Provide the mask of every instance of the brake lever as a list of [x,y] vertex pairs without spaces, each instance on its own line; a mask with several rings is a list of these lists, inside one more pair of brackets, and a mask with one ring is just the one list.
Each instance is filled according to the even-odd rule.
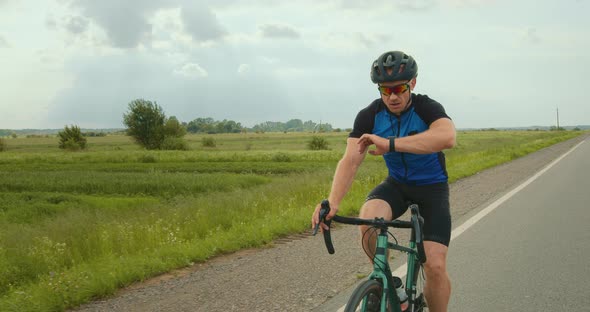
[[331,220],[326,221],[326,216],[330,213],[330,209],[329,205],[325,199],[323,202],[322,200],[321,208],[319,214],[319,222],[315,225],[314,230],[312,235],[314,236],[318,233],[321,222],[325,224],[329,227],[331,223]]

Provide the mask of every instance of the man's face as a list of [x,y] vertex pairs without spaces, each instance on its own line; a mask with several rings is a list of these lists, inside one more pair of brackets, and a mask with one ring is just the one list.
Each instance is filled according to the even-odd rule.
[[411,91],[414,87],[416,82],[415,78],[407,81],[386,82],[379,84],[380,89],[381,97],[383,101],[391,113],[398,115],[405,109],[407,105],[411,95]]

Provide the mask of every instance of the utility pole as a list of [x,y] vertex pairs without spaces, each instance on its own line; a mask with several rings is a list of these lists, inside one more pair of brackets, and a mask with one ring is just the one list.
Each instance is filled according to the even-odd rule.
[[559,121],[559,111],[557,106],[557,129],[555,130],[559,131],[560,130]]

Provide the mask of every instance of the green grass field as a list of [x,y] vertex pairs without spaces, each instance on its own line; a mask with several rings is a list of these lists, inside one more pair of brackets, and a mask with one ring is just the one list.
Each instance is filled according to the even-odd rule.
[[[5,139],[6,151],[0,153],[0,311],[60,311],[109,294],[136,281],[238,249],[268,244],[275,238],[307,229],[314,206],[328,194],[334,169],[344,150],[347,133],[320,134],[329,141],[330,150],[310,151],[305,147],[312,135],[306,133],[212,134],[217,147],[201,147],[202,135],[187,135],[191,151],[144,151],[125,136],[88,137],[88,151],[68,152],[57,149],[57,138],[29,138]],[[545,147],[582,134],[574,131],[547,132],[543,131],[472,131],[458,133],[458,147],[447,152],[447,167],[452,181],[522,156]],[[342,214],[356,214],[367,192],[388,174],[381,158],[368,155],[341,209]]]

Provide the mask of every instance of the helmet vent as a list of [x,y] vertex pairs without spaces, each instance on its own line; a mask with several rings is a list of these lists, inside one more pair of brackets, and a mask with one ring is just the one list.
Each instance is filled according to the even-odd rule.
[[403,73],[405,68],[405,64],[400,64],[400,69],[399,67],[398,73]]

